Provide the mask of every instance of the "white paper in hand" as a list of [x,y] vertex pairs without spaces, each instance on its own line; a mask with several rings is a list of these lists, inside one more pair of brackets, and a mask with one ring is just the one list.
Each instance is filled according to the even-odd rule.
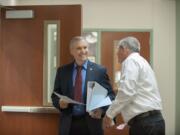
[[74,100],[66,96],[58,94],[57,92],[52,92],[61,99],[67,102],[68,103],[77,104],[84,105],[86,105],[82,103]]
[[93,81],[89,81],[87,85],[87,98],[86,107],[86,111],[89,112],[95,109],[105,106],[110,105],[112,103],[110,99],[107,95],[107,90],[99,84],[97,82]]

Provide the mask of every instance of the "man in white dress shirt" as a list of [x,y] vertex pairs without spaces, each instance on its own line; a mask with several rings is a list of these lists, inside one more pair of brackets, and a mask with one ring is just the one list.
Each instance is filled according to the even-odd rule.
[[112,126],[113,120],[120,112],[125,122],[129,124],[129,135],[165,135],[165,122],[161,114],[162,107],[161,100],[155,76],[153,71],[148,62],[139,54],[140,50],[140,44],[138,40],[134,37],[127,37],[119,41],[118,59],[122,67],[121,72],[120,87],[117,94],[115,99],[109,107],[103,120],[103,127],[106,128]]

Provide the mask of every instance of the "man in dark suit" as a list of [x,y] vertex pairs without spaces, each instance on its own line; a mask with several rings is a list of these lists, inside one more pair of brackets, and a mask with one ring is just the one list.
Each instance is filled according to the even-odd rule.
[[[71,63],[63,66],[58,69],[57,72],[55,80],[54,92],[67,96],[75,100],[78,100],[83,103],[86,104],[87,87],[87,82],[90,81],[95,81],[99,83],[101,85],[108,90],[108,96],[112,99],[114,98],[114,94],[112,90],[112,88],[109,82],[109,78],[106,72],[105,68],[88,60],[88,45],[87,41],[82,37],[78,36],[72,39],[70,43],[70,52],[73,57],[74,57],[74,61]],[[69,103],[59,98],[54,94],[52,94],[52,98],[53,104],[60,112],[60,135],[103,135],[102,122],[102,118],[106,111],[107,107],[104,107],[96,109],[89,113],[87,113],[84,105],[77,105]],[[77,94],[78,88],[81,92]],[[76,80],[81,80],[77,82],[76,81]],[[80,71],[78,70],[79,68],[80,66]],[[81,76],[82,77],[77,77],[77,76]],[[79,78],[81,79],[76,79]]]

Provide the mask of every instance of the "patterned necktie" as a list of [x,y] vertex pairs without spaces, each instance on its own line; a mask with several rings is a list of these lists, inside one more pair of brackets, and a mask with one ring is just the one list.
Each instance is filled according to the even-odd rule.
[[74,99],[77,101],[82,102],[82,75],[81,74],[82,66],[78,66],[76,67],[77,71],[76,78],[75,79],[74,94]]

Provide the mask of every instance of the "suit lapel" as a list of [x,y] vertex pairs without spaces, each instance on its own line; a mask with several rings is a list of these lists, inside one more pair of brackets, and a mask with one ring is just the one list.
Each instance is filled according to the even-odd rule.
[[85,102],[86,101],[87,93],[87,85],[88,81],[94,80],[92,79],[93,75],[94,74],[92,74],[94,70],[93,63],[89,61],[88,61],[86,75],[85,82],[85,86],[83,87],[85,87],[84,91],[85,89],[84,94],[85,94],[84,97]]
[[71,63],[67,72],[67,77],[68,85],[69,89],[68,87],[68,93],[69,97],[73,98],[73,78],[72,80],[73,72],[74,63],[75,62]]

